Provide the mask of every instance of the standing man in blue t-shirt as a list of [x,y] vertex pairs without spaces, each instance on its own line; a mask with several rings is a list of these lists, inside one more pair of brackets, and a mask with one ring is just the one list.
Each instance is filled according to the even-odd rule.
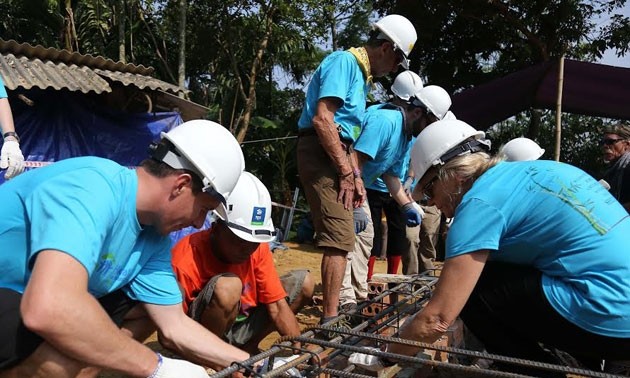
[[369,39],[364,47],[334,52],[324,59],[314,73],[308,88],[304,107],[298,123],[299,135],[297,150],[298,170],[311,211],[317,236],[317,245],[325,251],[322,261],[323,305],[323,323],[337,315],[340,289],[346,265],[346,254],[354,248],[353,208],[360,206],[366,196],[352,145],[361,132],[361,122],[366,104],[366,98],[373,77],[381,77],[397,70],[398,66],[408,67],[408,56],[417,38],[415,28],[405,17],[398,15],[388,15],[375,23]]
[[8,180],[18,175],[24,171],[24,158],[19,143],[20,139],[15,129],[12,113],[7,94],[2,77],[0,77],[0,127],[2,131],[2,135],[3,143],[0,152],[0,169],[6,169],[4,179]]
[[70,158],[26,173],[0,186],[0,200],[3,204],[0,228],[0,375],[14,376],[26,371],[48,377],[75,376],[86,367],[115,370],[134,377],[208,377],[203,367],[185,361],[163,357],[134,339],[145,339],[148,335],[141,319],[148,317],[159,331],[160,341],[186,358],[217,368],[248,358],[249,354],[225,343],[185,315],[181,309],[182,297],[171,267],[169,233],[189,226],[201,227],[210,209],[225,215],[225,199],[231,192],[244,168],[243,154],[235,138],[222,126],[210,121],[195,120],[187,122],[162,135],[162,140],[152,146],[151,157],[132,170],[106,159],[91,157]]

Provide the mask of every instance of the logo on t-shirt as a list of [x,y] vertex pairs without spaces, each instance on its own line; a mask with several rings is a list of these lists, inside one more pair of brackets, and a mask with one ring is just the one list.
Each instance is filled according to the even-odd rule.
[[254,207],[252,216],[251,225],[263,225],[264,223],[266,208],[262,207]]

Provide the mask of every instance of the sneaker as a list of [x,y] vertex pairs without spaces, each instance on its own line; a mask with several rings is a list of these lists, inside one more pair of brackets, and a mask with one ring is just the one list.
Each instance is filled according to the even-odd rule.
[[348,319],[349,324],[352,328],[362,323],[365,319],[361,312],[357,311],[358,304],[354,302],[347,302],[340,306],[339,310],[340,314],[345,314]]

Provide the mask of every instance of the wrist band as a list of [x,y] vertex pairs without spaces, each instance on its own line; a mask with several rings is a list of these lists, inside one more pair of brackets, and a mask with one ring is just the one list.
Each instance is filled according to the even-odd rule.
[[158,358],[158,362],[157,366],[153,372],[148,378],[153,378],[157,377],[157,375],[163,363],[163,359],[161,354],[160,353],[156,353]]
[[361,176],[361,172],[358,168],[354,168],[353,170],[353,174],[355,178],[360,178]]
[[19,142],[20,139],[17,133],[13,131],[8,131],[3,134],[3,139],[5,139],[12,136],[13,137]]

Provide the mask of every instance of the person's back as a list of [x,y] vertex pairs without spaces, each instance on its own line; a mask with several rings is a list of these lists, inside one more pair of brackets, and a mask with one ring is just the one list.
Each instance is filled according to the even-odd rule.
[[[630,264],[627,253],[627,238],[630,233],[630,216],[598,182],[581,170],[569,165],[552,161],[502,162],[480,176],[462,200],[447,238],[447,259],[469,251],[471,244],[477,249],[486,248],[492,250],[489,257],[493,260],[532,266],[543,272],[543,288],[550,302],[559,313],[584,328],[597,333],[626,337],[630,337],[630,302],[617,299],[630,297],[630,285],[618,285],[627,280]],[[479,231],[470,234],[471,228]]]
[[[27,175],[22,175],[0,186],[0,198],[4,202],[3,211],[5,216],[0,219],[0,241],[5,247],[0,254],[0,280],[4,286],[22,293],[30,275],[27,268],[40,250],[52,248],[66,252],[82,262],[91,276],[88,289],[95,297],[101,297],[123,286],[139,273],[144,264],[152,255],[147,253],[138,261],[132,256],[137,249],[151,251],[158,255],[168,256],[169,241],[155,232],[151,227],[143,229],[137,220],[135,213],[135,195],[138,183],[135,171],[119,165],[109,160],[95,157],[82,157],[69,159],[38,169]],[[30,232],[29,238],[23,238],[26,231]],[[100,206],[84,206],[87,204],[97,204]],[[26,255],[15,251],[27,251]],[[119,252],[114,256],[111,251]]]

